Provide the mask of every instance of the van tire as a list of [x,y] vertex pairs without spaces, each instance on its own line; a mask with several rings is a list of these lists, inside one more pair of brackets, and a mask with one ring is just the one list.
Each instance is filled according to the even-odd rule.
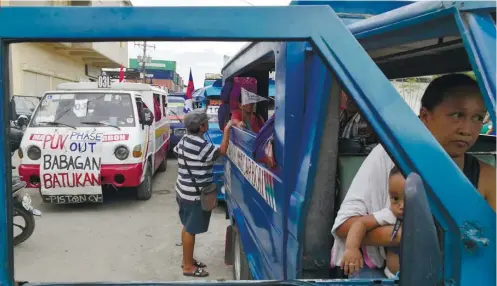
[[167,152],[166,155],[163,160],[160,164],[157,171],[160,172],[166,172],[167,170]]
[[136,189],[136,195],[138,200],[148,200],[151,198],[152,194],[152,170],[150,162],[147,162],[146,167],[146,171],[144,180]]
[[233,267],[233,280],[253,280],[252,274],[251,274],[247,259],[241,242],[241,238],[239,234],[238,230],[234,225],[232,236],[231,234],[232,240],[232,251],[233,259],[232,257]]

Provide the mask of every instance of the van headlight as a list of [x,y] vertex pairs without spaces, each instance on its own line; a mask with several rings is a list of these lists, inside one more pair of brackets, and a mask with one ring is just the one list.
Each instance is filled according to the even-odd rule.
[[41,151],[39,147],[35,146],[32,146],[28,148],[27,153],[28,158],[34,161],[40,159],[41,155]]
[[125,146],[120,146],[116,148],[114,154],[118,160],[124,160],[128,158],[129,154],[129,149]]

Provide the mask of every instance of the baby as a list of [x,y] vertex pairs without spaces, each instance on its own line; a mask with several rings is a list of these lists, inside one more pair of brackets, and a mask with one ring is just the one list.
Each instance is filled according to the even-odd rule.
[[[362,242],[367,232],[377,227],[387,225],[395,225],[390,240],[392,241],[395,237],[400,227],[403,215],[404,199],[404,194],[405,180],[397,166],[390,171],[389,182],[389,187],[390,207],[369,215],[366,215],[355,221],[348,233],[345,245],[345,250],[341,266],[344,271],[345,275],[359,273],[364,264],[363,258],[360,250]],[[386,266],[384,271],[387,278],[394,278],[399,269],[399,247],[392,247],[387,249],[386,260]]]

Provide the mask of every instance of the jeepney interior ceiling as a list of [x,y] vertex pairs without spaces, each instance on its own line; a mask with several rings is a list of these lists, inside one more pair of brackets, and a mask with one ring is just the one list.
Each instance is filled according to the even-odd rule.
[[439,53],[444,50],[456,48],[453,46],[457,44],[457,47],[462,46],[462,41],[461,43],[460,37],[445,37],[443,38],[437,38],[424,40],[415,42],[381,49],[369,50],[368,53],[374,60],[381,58],[387,57],[392,58],[396,58],[400,54],[411,54],[411,56],[417,56],[421,53],[435,53],[433,54]]
[[467,53],[463,46],[461,44],[460,48],[451,49],[440,53],[427,53],[409,57],[404,57],[387,60],[377,63],[382,72],[390,79],[413,77],[417,77],[429,75],[441,74],[457,72],[463,72],[470,71],[471,67]]
[[273,52],[271,52],[246,66],[241,70],[236,73],[235,76],[251,76],[255,73],[263,72],[267,71],[268,73],[272,70],[274,70],[275,62],[275,56]]

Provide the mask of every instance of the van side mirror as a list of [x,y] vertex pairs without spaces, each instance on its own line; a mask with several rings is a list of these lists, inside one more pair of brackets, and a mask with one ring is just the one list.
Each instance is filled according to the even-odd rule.
[[140,121],[141,121],[140,123],[147,126],[151,126],[154,120],[154,116],[152,112],[147,108],[143,108],[141,112]]
[[407,177],[405,189],[405,207],[402,227],[400,273],[400,285],[406,286],[425,285],[443,285],[442,274],[442,257],[436,229],[434,221],[427,198],[423,182],[420,176],[416,173],[412,173]]
[[16,123],[16,125],[22,129],[23,129],[28,126],[29,121],[28,117],[24,115],[20,115],[17,120]]

